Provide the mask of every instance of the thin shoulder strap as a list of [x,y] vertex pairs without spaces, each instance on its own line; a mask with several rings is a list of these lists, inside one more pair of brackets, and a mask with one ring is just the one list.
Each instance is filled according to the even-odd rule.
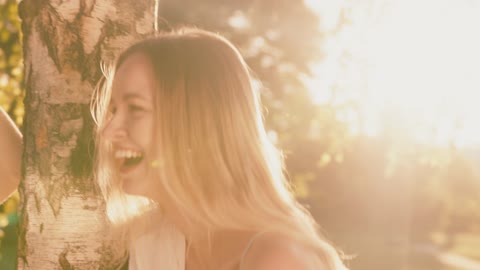
[[261,236],[266,233],[266,231],[262,231],[257,233],[250,239],[250,240],[247,244],[240,258],[239,269],[240,270],[242,270],[242,267],[244,263],[244,260],[248,252],[251,248],[256,240]]

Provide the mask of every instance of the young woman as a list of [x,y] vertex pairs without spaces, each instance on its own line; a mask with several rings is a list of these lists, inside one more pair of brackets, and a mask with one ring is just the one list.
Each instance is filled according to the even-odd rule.
[[[336,251],[317,232],[317,225],[306,210],[294,200],[284,176],[281,155],[269,141],[264,128],[258,93],[253,89],[248,68],[236,48],[224,38],[216,34],[200,30],[184,29],[142,41],[127,49],[119,58],[113,71],[107,74],[105,83],[96,92],[93,109],[98,126],[98,147],[97,180],[106,199],[111,219],[121,221],[130,215],[126,212],[134,205],[131,195],[148,198],[151,203],[140,200],[135,209],[149,208],[141,220],[150,215],[150,228],[156,228],[150,213],[157,213],[164,222],[171,223],[182,232],[186,240],[186,269],[231,270],[282,270],[345,269]],[[145,252],[135,252],[134,261],[148,261],[144,257],[155,257],[155,251],[144,248]]]
[[319,235],[317,225],[306,210],[295,201],[284,175],[281,155],[268,139],[264,128],[258,93],[253,88],[248,68],[236,48],[224,38],[214,33],[193,29],[183,29],[144,40],[128,48],[118,59],[113,68],[104,70],[106,76],[96,89],[92,102],[92,111],[97,127],[96,179],[107,203],[107,214],[114,224],[117,250],[114,258],[124,262],[130,254],[129,269],[246,270],[342,270],[346,269],[334,248]]

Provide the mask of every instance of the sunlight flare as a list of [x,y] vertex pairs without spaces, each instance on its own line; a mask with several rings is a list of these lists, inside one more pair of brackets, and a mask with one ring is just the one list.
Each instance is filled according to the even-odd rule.
[[[306,80],[307,85],[311,91],[313,102],[319,104],[341,104],[347,102],[353,102],[357,104],[361,120],[347,121],[353,129],[359,129],[361,133],[374,136],[386,131],[384,129],[397,123],[407,135],[419,143],[438,145],[455,145],[460,147],[480,144],[480,107],[478,103],[480,99],[480,38],[477,33],[480,25],[480,2],[463,0],[423,1],[378,1],[372,0],[355,3],[355,19],[341,31],[334,35],[323,45],[326,55],[322,61],[312,67],[314,77]],[[321,2],[311,0],[309,6],[319,14],[328,13],[328,6],[311,4]],[[330,7],[330,12],[339,12],[339,9]]]

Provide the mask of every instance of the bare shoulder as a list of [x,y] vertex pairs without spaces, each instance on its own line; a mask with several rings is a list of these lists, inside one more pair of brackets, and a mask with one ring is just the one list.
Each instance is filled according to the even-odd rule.
[[255,270],[326,270],[328,269],[317,254],[311,249],[296,241],[276,235],[267,235],[269,236],[264,236],[255,241],[255,243],[245,258],[242,269]]

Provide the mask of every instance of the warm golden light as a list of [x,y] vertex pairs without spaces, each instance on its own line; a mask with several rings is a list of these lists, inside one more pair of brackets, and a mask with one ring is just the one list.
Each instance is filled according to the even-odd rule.
[[[348,122],[354,131],[375,136],[384,131],[385,125],[402,127],[401,131],[417,142],[436,145],[446,145],[453,144],[460,147],[480,144],[480,61],[480,38],[478,34],[480,23],[480,1],[454,0],[428,0],[373,1],[351,4],[352,23],[330,38],[324,45],[326,56],[324,60],[313,67],[315,78],[307,81],[312,93],[313,100],[317,103],[341,104],[347,101],[353,101],[359,104],[359,118],[352,112],[341,112],[339,118]],[[309,0],[305,2],[320,14],[339,12],[340,8],[320,5],[320,1]]]

